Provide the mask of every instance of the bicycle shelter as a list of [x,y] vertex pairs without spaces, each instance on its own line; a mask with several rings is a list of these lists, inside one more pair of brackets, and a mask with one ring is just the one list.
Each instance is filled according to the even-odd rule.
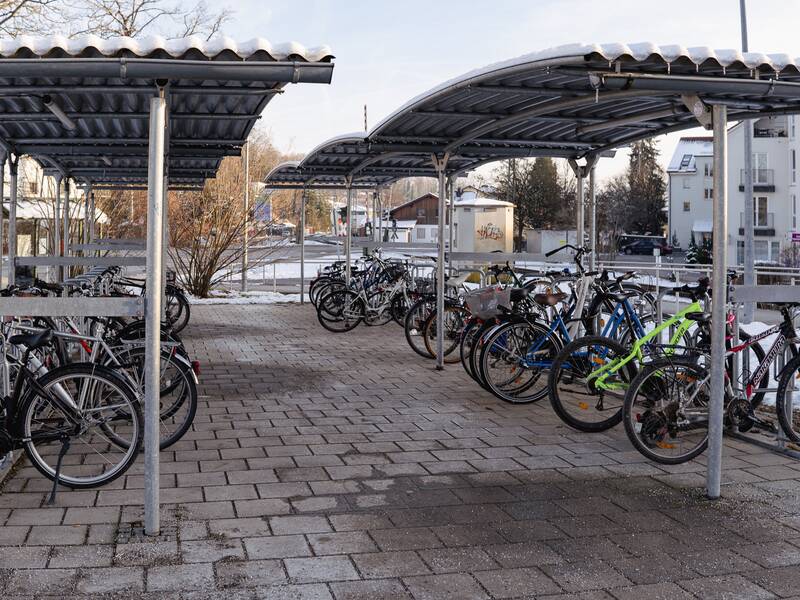
[[[384,177],[383,185],[404,176],[435,176],[439,183],[439,215],[444,215],[446,180],[463,169],[502,159],[547,156],[568,159],[577,177],[576,224],[579,239],[585,238],[584,179],[590,178],[590,213],[594,215],[594,166],[601,155],[632,142],[701,125],[714,131],[713,247],[713,298],[727,300],[727,122],[800,112],[800,63],[790,56],[644,43],[640,44],[569,45],[537,52],[481,68],[450,80],[410,100],[364,135],[342,136],[321,144],[300,162],[280,166],[266,177],[267,187],[304,186],[332,177],[349,190],[355,182]],[[719,498],[723,432],[725,300],[712,303],[713,328],[707,493],[710,498]],[[767,300],[776,297],[768,290],[740,287],[739,297]],[[439,219],[438,273],[444,270],[444,219]],[[444,277],[438,277],[437,308],[444,310]],[[443,319],[439,319],[437,368],[444,366],[441,347]],[[794,288],[781,293],[800,301],[800,292]],[[593,247],[596,237],[592,216],[590,237]]]
[[[261,38],[240,44],[224,36],[210,40],[198,37],[171,40],[155,37],[136,40],[128,38],[101,39],[95,36],[38,38],[25,36],[0,42],[0,115],[0,167],[10,160],[9,264],[12,284],[16,263],[16,233],[17,171],[19,156],[30,155],[57,178],[59,197],[63,182],[73,179],[85,186],[86,224],[82,244],[72,250],[92,251],[108,247],[107,241],[95,240],[91,216],[93,209],[92,189],[135,189],[148,191],[147,239],[140,248],[146,249],[146,300],[143,311],[146,321],[145,411],[145,531],[151,535],[159,534],[159,356],[167,217],[167,190],[200,189],[208,177],[214,177],[224,156],[239,156],[248,136],[269,101],[291,83],[331,83],[333,56],[327,47],[307,49],[295,43],[274,45]],[[87,314],[70,298],[0,298],[0,314],[8,316],[44,315],[53,316]],[[94,299],[90,314],[126,316],[142,313],[142,304],[124,299]],[[61,266],[104,264],[104,259],[89,256],[73,257],[65,243],[49,257],[39,257],[39,263]],[[63,231],[69,231],[69,193],[63,198]],[[55,223],[60,221],[57,201]]]

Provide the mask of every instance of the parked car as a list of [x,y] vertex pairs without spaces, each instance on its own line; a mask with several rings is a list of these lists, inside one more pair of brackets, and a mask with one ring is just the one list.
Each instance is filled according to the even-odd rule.
[[671,254],[673,250],[672,247],[661,240],[657,239],[640,239],[622,247],[621,252],[627,255],[639,254],[644,255],[653,255],[654,249],[659,248],[661,255],[666,255]]

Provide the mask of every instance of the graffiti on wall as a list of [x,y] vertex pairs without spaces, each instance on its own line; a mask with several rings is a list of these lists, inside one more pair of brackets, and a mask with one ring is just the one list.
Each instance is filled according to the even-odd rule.
[[488,224],[484,225],[477,230],[477,235],[479,240],[492,240],[497,241],[503,239],[503,233],[501,229],[497,226],[491,223],[486,223]]

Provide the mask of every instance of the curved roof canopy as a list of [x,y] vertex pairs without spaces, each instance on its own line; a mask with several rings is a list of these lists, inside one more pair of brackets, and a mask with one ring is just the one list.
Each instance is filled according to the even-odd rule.
[[[430,155],[449,156],[448,173],[502,158],[542,156],[580,158],[593,156],[644,138],[710,124],[710,105],[726,103],[730,121],[800,111],[800,73],[797,60],[783,54],[773,55],[643,43],[639,44],[569,45],[529,54],[467,73],[418,96],[377,124],[362,140],[359,152],[347,152],[338,137],[313,150],[291,173],[295,181],[336,173],[352,174],[354,182],[387,166],[382,157],[391,156],[393,161],[418,161],[419,169],[409,169],[411,175],[435,174]],[[289,170],[277,169],[266,178],[269,186],[296,185],[286,179]]]
[[269,100],[289,83],[330,83],[332,74],[332,54],[327,47],[308,49],[294,43],[274,45],[260,38],[239,44],[226,37],[209,40],[193,37],[178,40],[117,38],[105,40],[94,36],[41,38],[25,36],[0,42],[0,144],[7,153],[32,155],[47,169],[102,187],[140,185],[147,182],[149,103],[159,84],[167,86],[169,123],[168,172],[171,186],[201,186],[206,178],[214,176],[223,156],[240,154],[241,147]]

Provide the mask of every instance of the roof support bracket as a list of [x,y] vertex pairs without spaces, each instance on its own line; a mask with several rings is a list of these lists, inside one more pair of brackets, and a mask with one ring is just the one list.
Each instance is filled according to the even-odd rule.
[[711,129],[712,125],[712,121],[711,110],[697,94],[682,94],[681,99],[684,104],[704,128]]

